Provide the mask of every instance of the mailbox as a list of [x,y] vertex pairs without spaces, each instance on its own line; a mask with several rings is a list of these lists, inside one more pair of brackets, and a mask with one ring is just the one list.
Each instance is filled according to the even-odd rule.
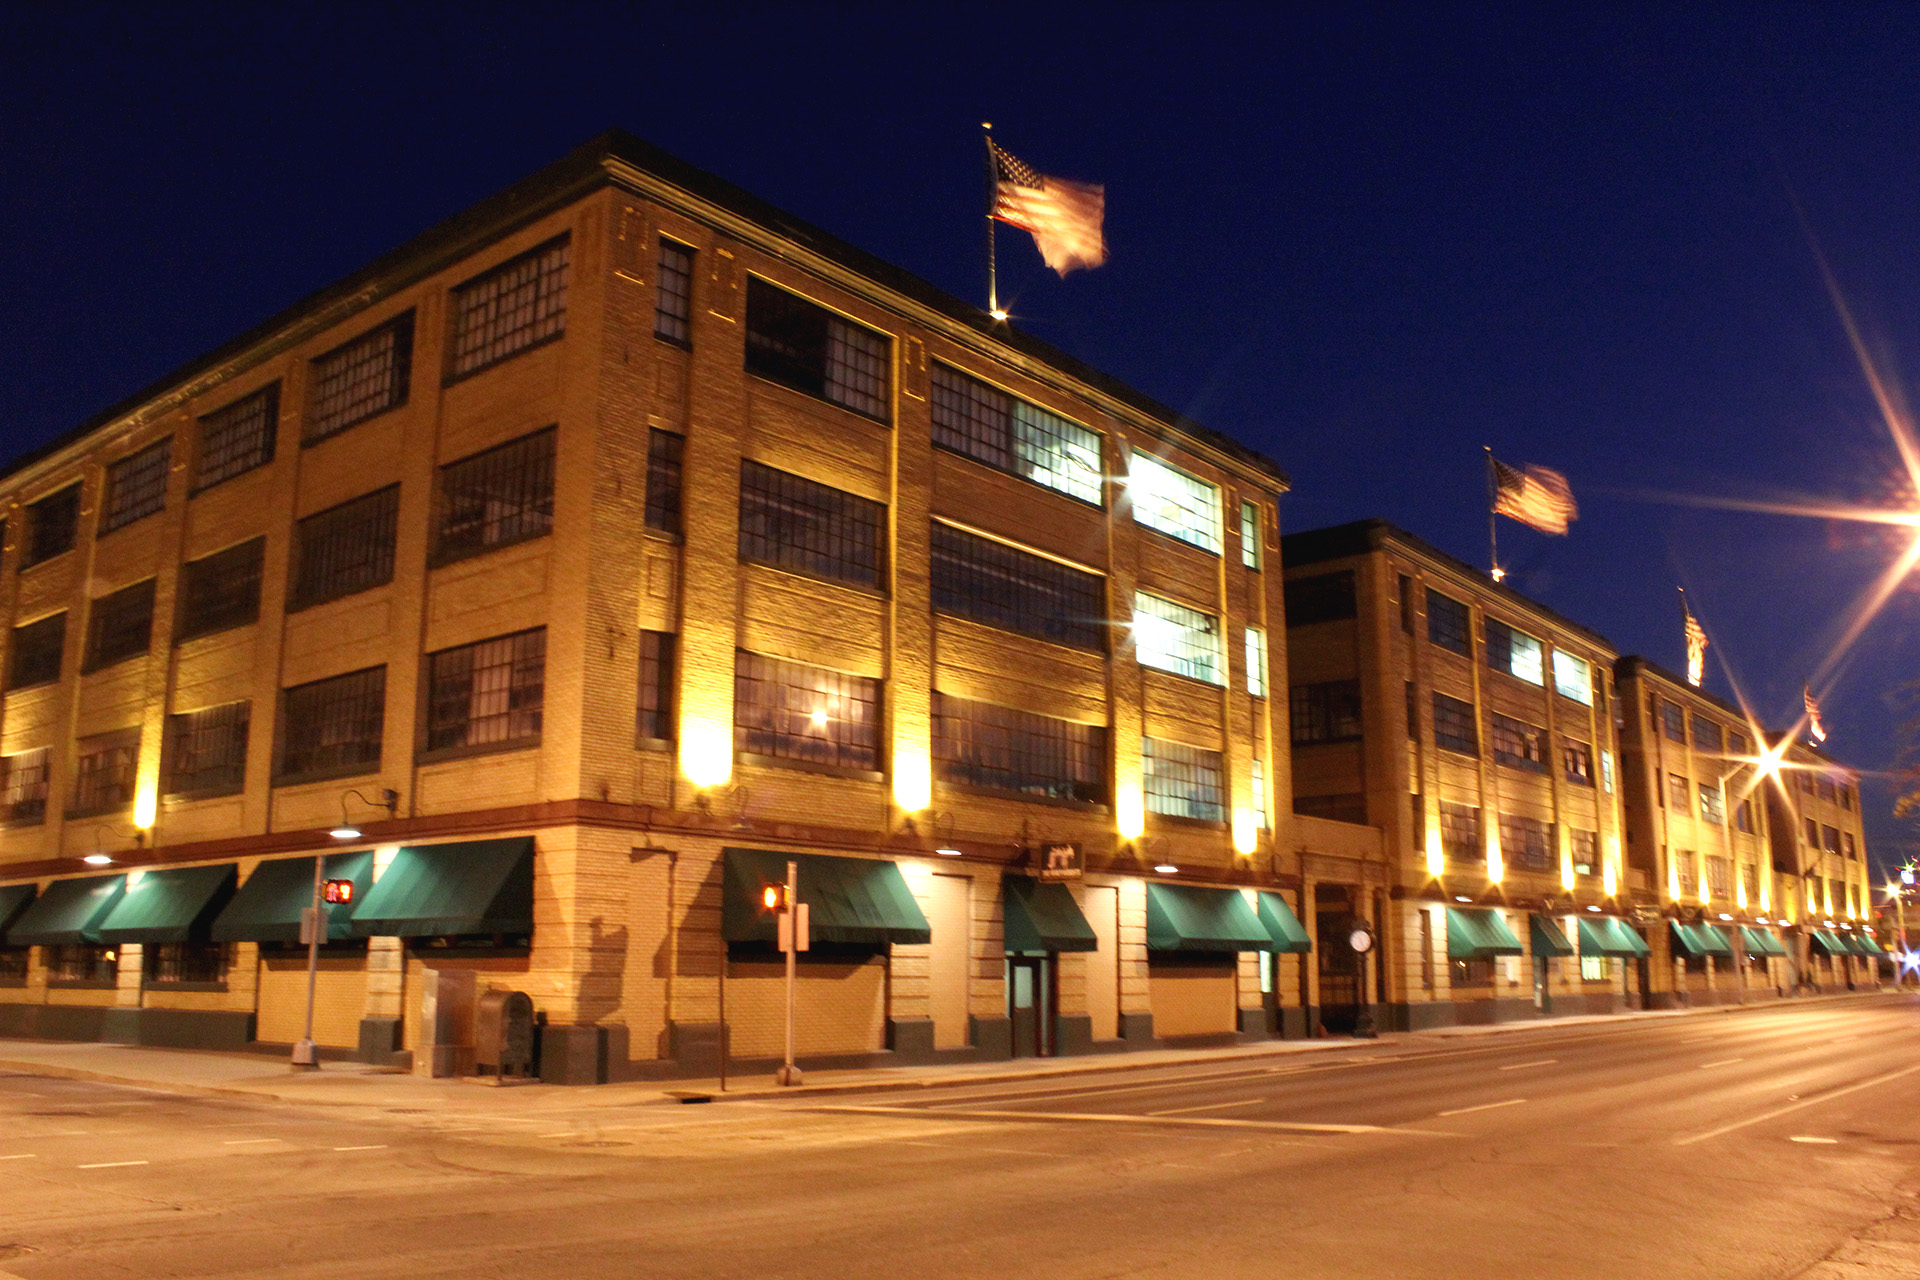
[[523,992],[490,990],[480,996],[476,1004],[474,1019],[475,1067],[482,1072],[506,1076],[529,1076],[533,1068],[534,1012],[530,997]]

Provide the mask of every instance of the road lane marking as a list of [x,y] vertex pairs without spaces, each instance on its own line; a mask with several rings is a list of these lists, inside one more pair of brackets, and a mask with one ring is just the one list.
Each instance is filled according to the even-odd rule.
[[285,1140],[275,1137],[264,1137],[260,1138],[224,1140],[222,1145],[245,1145],[280,1142]]
[[130,1161],[104,1162],[79,1165],[79,1169],[87,1170],[109,1168],[141,1166],[151,1164],[149,1160],[134,1160]]
[[1161,1117],[1259,1104],[1268,1101],[1264,1098],[1247,1099],[1152,1111],[1145,1114],[1157,1117]]
[[1701,1066],[1697,1069],[1703,1070],[1736,1064],[1744,1061],[1744,1058],[1731,1058],[1699,1065]]
[[337,1146],[332,1149],[337,1152],[360,1151],[386,1149],[388,1144],[369,1144],[367,1145]]
[[1435,1114],[1440,1117],[1445,1117],[1466,1114],[1526,1103],[1527,1099],[1511,1099],[1505,1101],[1478,1105],[1469,1107],[1442,1111]]
[[558,1132],[537,1135],[537,1137],[542,1139],[563,1138],[576,1136],[575,1131],[562,1131]]
[[1895,1080],[1920,1071],[1920,1063],[1878,1077],[1846,1086],[1812,1098],[1804,1099],[1750,1118],[1675,1140],[1675,1145],[1686,1146],[1721,1136],[1752,1125],[1762,1123],[1855,1092]]
[[0,1161],[18,1160],[38,1158],[36,1154],[30,1153],[18,1154],[0,1155]]
[[932,1116],[984,1120],[1011,1120],[1076,1123],[1171,1125],[1350,1135],[1379,1133],[1453,1137],[1458,1135],[1404,1127],[1230,1119],[1198,1116],[1163,1117],[1140,1113],[1039,1112],[982,1109],[967,1111],[944,1109],[937,1112],[913,1107],[843,1105],[807,1108],[819,1112],[928,1118]]
[[1837,1145],[1838,1139],[1827,1137],[1800,1135],[1789,1136],[1789,1142],[1808,1144]]
[[1511,1071],[1556,1064],[1558,1059],[1549,1059],[1504,1066],[1497,1068],[1502,1071]]

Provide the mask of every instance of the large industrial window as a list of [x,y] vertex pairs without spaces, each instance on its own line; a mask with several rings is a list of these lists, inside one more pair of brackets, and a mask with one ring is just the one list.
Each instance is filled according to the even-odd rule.
[[383,585],[393,577],[399,490],[397,484],[305,518],[296,525],[293,580],[288,609],[297,610]]
[[98,670],[147,653],[150,649],[154,603],[155,579],[147,579],[95,600],[91,603],[82,667],[83,673]]
[[76,482],[27,506],[27,533],[21,567],[26,569],[72,549],[77,538],[81,485]]
[[1255,503],[1243,500],[1240,504],[1240,545],[1242,565],[1250,569],[1259,570],[1261,563],[1261,524],[1260,509]]
[[1583,981],[1610,981],[1612,977],[1610,957],[1584,954],[1579,957],[1581,977]]
[[524,350],[564,335],[570,275],[570,237],[563,235],[505,262],[452,290],[453,331],[450,346],[449,374],[453,379],[477,372]]
[[376,415],[407,403],[413,339],[413,312],[408,313],[317,358],[312,364],[309,409],[303,427],[303,441],[311,444]]
[[1823,825],[1821,829],[1823,840],[1823,847],[1825,851],[1836,855],[1841,852],[1841,846],[1838,829]]
[[1358,740],[1363,734],[1359,680],[1338,681],[1293,685],[1290,690],[1289,703],[1292,742],[1297,745]]
[[253,623],[258,619],[265,538],[256,538],[185,564],[181,578],[179,622],[175,640],[179,642]]
[[385,669],[383,665],[286,689],[283,694],[282,743],[276,781],[286,783],[377,771],[380,765],[384,718]]
[[1496,763],[1531,772],[1543,774],[1548,772],[1545,730],[1495,712],[1490,715],[1491,746]]
[[931,590],[933,607],[939,611],[1042,640],[1096,652],[1106,651],[1105,584],[1101,576],[935,521],[931,530]]
[[49,789],[49,748],[41,747],[0,758],[0,821],[17,824],[39,823],[45,819]]
[[1351,619],[1357,616],[1357,599],[1354,573],[1348,569],[1336,572],[1288,579],[1284,585],[1284,609],[1288,628],[1330,621]]
[[1750,756],[1752,751],[1752,745],[1750,739],[1738,732],[1730,732],[1728,740],[1728,750],[1731,755],[1744,758]]
[[1532,817],[1502,813],[1499,819],[1502,856],[1507,866],[1528,871],[1552,871],[1556,863],[1548,824]]
[[878,769],[881,681],[741,651],[736,656],[735,705],[735,749],[746,754],[871,772]]
[[1569,829],[1570,852],[1575,874],[1586,876],[1600,875],[1602,870],[1599,860],[1598,832],[1578,829]]
[[165,746],[165,793],[171,796],[201,797],[237,794],[243,790],[250,725],[250,702],[240,701],[168,716]]
[[1702,781],[1698,786],[1699,816],[1704,821],[1718,825],[1724,823],[1725,815],[1723,794],[1719,786]]
[[1537,686],[1544,684],[1544,652],[1540,640],[1489,617],[1485,624],[1485,655],[1488,666]]
[[890,338],[854,324],[756,277],[749,277],[747,300],[746,371],[883,422],[889,419],[889,388]]
[[1146,810],[1157,814],[1214,822],[1225,822],[1226,812],[1222,753],[1161,739],[1142,737],[1143,780]]
[[1436,691],[1432,694],[1434,734],[1436,745],[1441,748],[1471,756],[1479,756],[1479,747],[1476,719],[1473,704]]
[[1706,862],[1709,894],[1715,900],[1726,900],[1732,897],[1732,866],[1729,858],[1718,855],[1707,855]]
[[883,504],[749,460],[741,462],[739,558],[807,574],[876,588],[880,587],[887,508]]
[[1267,666],[1266,635],[1264,629],[1249,626],[1245,630],[1245,654],[1247,691],[1251,696],[1264,698],[1267,694]]
[[273,461],[278,425],[280,383],[275,383],[199,419],[199,446],[193,490],[199,492]]
[[1685,710],[1678,704],[1664,700],[1661,705],[1662,723],[1665,736],[1670,740],[1684,745],[1687,741]]
[[1217,555],[1223,546],[1221,499],[1214,485],[1136,449],[1130,458],[1128,492],[1136,522]]
[[1440,831],[1443,854],[1447,860],[1458,862],[1478,862],[1484,860],[1486,852],[1481,833],[1481,811],[1475,807],[1440,801],[1439,806]]
[[1591,665],[1583,659],[1556,649],[1553,654],[1552,665],[1555,687],[1560,694],[1583,705],[1593,705],[1593,674]]
[[655,318],[655,337],[683,346],[690,346],[690,331],[694,250],[673,240],[662,238],[659,242]]
[[137,767],[141,730],[135,727],[79,739],[76,744],[76,767],[70,816],[76,817],[118,812],[132,804]]
[[206,985],[222,984],[226,981],[230,947],[225,943],[177,941],[151,944],[144,951],[145,982],[153,986]]
[[643,630],[638,633],[638,675],[636,737],[644,744],[664,742],[673,739],[672,715],[675,668],[676,636],[671,633]]
[[1724,737],[1722,727],[1715,722],[1695,714],[1691,721],[1693,744],[1697,749],[1718,753],[1724,751]]
[[1267,791],[1265,762],[1257,757],[1250,760],[1250,799],[1256,815],[1259,829],[1266,830],[1270,828]]
[[546,631],[542,627],[434,653],[428,659],[428,715],[426,751],[432,752],[474,747],[526,746],[538,743],[542,728]]
[[934,730],[933,755],[937,776],[947,782],[1018,794],[1091,803],[1107,802],[1106,765],[1107,731],[1104,726],[1084,724],[937,693],[933,695]]
[[649,528],[676,535],[682,532],[682,493],[684,438],[678,434],[650,428],[645,503],[645,522]]
[[553,526],[556,428],[550,427],[440,468],[439,509],[436,525],[434,564],[444,564],[549,533]]
[[11,690],[58,681],[61,671],[67,614],[62,612],[13,628],[9,652],[7,688]]
[[1428,588],[1426,593],[1429,641],[1433,644],[1470,657],[1472,652],[1469,609],[1466,604]]
[[936,445],[1096,506],[1104,504],[1100,435],[935,361],[931,371],[932,440]]
[[1132,622],[1137,658],[1142,665],[1218,685],[1225,685],[1218,619],[1213,616],[1143,592],[1135,592]]
[[116,530],[164,509],[171,462],[172,439],[168,437],[109,465],[107,469],[100,528],[102,534]]
[[1670,774],[1668,780],[1669,806],[1675,813],[1686,814],[1691,811],[1689,779],[1681,775]]
[[1572,739],[1563,739],[1562,753],[1563,776],[1569,783],[1589,787],[1594,785],[1591,748],[1587,743]]

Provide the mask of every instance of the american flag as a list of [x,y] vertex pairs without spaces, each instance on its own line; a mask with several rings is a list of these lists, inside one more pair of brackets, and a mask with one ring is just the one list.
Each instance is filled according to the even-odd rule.
[[995,189],[991,217],[1031,232],[1046,264],[1063,277],[1073,269],[1101,266],[1108,257],[1103,233],[1104,187],[1042,175],[987,139],[994,169]]
[[1825,742],[1827,735],[1822,723],[1819,703],[1811,692],[1810,687],[1803,686],[1804,705],[1809,724],[1809,732],[1815,742]]
[[1699,687],[1703,682],[1705,656],[1709,643],[1708,638],[1697,618],[1692,614],[1683,591],[1682,596],[1685,641],[1687,653],[1687,680],[1693,687]]
[[1568,534],[1570,522],[1578,517],[1578,508],[1565,477],[1556,471],[1530,464],[1518,468],[1492,459],[1496,492],[1493,510],[1496,514],[1509,516],[1541,532],[1558,535]]

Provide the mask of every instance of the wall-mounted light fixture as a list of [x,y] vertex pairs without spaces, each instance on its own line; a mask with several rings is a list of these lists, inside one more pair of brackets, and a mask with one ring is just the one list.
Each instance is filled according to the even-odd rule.
[[357,799],[364,807],[383,808],[387,811],[389,821],[396,819],[400,793],[390,788],[383,788],[378,793],[379,799],[371,799],[356,789],[349,789],[341,795],[342,818],[340,824],[328,833],[332,838],[345,841],[361,839],[362,833],[349,819],[349,799]]

